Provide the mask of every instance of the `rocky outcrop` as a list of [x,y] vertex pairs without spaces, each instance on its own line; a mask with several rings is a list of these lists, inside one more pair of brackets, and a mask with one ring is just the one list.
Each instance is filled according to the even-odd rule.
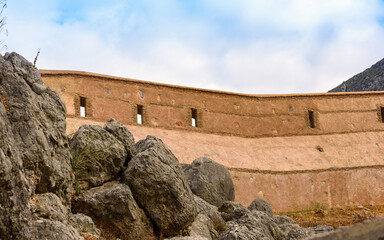
[[124,239],[155,239],[155,236],[152,224],[144,213],[142,209],[140,209],[133,197],[131,191],[127,185],[116,182],[109,182],[100,187],[93,188],[85,193],[85,195],[75,201],[74,206],[75,211],[91,216],[98,226],[104,230],[104,235]]
[[341,84],[335,88],[328,92],[347,92],[370,91],[380,91],[384,90],[384,58],[369,68],[362,72],[345,81]]
[[100,231],[96,226],[93,221],[89,216],[79,213],[77,214],[71,215],[69,222],[74,228],[78,230],[79,233],[85,237],[88,237],[85,239],[99,239],[100,237]]
[[208,203],[199,197],[198,196],[194,196],[194,198],[196,202],[197,210],[198,214],[202,214],[208,217],[212,223],[214,227],[214,229],[217,233],[220,232],[224,231],[226,227],[225,226],[226,224],[219,211],[217,207]]
[[195,159],[190,165],[184,167],[184,172],[188,180],[191,189],[193,193],[203,199],[209,203],[218,207],[220,207],[224,201],[233,201],[235,196],[234,185],[228,169],[224,166],[205,157]]
[[126,159],[127,153],[122,142],[117,139],[116,137],[100,126],[92,125],[82,125],[72,138],[70,144],[73,158],[72,163],[76,178],[77,181],[88,183],[90,187],[98,186],[108,181],[114,180],[122,170],[123,165]]
[[8,53],[0,57],[0,217],[0,239],[7,239],[13,238],[22,239],[41,239],[41,233],[45,233],[49,236],[56,239],[83,239],[76,230],[66,223],[70,210],[70,201],[73,190],[72,186],[73,178],[71,166],[71,157],[68,145],[68,139],[65,133],[65,119],[66,109],[64,103],[59,95],[50,89],[42,82],[38,70],[21,56],[15,53]]
[[143,208],[148,217],[155,223],[159,233],[174,234],[189,226],[194,220],[197,214],[195,200],[186,180],[181,167],[177,159],[161,140],[152,136],[147,136],[146,140],[141,140],[136,144],[137,154],[128,164],[127,168],[124,172],[122,178],[122,182],[128,185],[140,207]]
[[272,217],[273,215],[272,207],[271,207],[269,203],[264,200],[260,198],[258,198],[253,201],[252,202],[248,207],[249,210],[254,211],[260,211],[265,212],[268,216]]
[[124,165],[125,167],[131,159],[136,153],[135,143],[134,138],[131,132],[119,122],[112,118],[104,125],[104,129],[106,130],[117,138],[118,140],[122,142],[124,146],[127,153],[126,159]]

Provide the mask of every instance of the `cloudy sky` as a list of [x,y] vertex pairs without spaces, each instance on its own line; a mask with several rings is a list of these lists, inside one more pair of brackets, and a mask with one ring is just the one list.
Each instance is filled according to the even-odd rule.
[[384,57],[384,0],[201,0],[8,0],[8,6],[4,13],[7,21],[8,36],[1,35],[8,47],[7,51],[16,51],[32,62],[40,48],[41,50],[37,63],[37,68],[46,69],[79,70],[172,84],[253,94],[318,92],[325,92],[375,63]]

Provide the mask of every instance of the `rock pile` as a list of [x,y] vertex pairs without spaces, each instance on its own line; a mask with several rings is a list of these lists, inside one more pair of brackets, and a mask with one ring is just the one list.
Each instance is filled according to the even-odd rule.
[[150,136],[135,143],[132,134],[120,123],[112,118],[104,127],[83,125],[70,140],[65,134],[65,106],[59,95],[51,90],[42,82],[38,71],[21,56],[12,53],[0,58],[0,235],[0,239],[87,239],[206,239],[300,239],[317,233],[332,230],[328,227],[301,228],[291,219],[285,216],[273,216],[271,206],[262,199],[257,199],[247,208],[234,201],[234,187],[229,171],[223,166],[207,158],[198,158],[189,165],[181,166],[178,160],[160,139]]

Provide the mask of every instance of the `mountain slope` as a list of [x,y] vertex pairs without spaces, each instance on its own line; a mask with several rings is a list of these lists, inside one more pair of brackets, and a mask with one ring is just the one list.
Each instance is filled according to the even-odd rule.
[[358,74],[349,79],[328,92],[346,92],[369,91],[379,91],[384,90],[384,58],[372,66],[361,73]]

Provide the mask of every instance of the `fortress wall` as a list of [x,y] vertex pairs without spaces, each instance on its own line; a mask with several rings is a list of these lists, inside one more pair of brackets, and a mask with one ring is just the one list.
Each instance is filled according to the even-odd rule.
[[[159,137],[172,151],[181,163],[190,163],[197,157],[206,156],[228,167],[233,177],[236,191],[236,201],[247,205],[255,198],[262,197],[271,203],[275,211],[290,211],[306,208],[316,203],[338,206],[365,204],[384,204],[384,123],[382,123],[380,107],[384,106],[384,92],[366,93],[283,95],[260,96],[235,94],[171,86],[85,73],[42,71],[43,80],[54,90],[58,91],[67,104],[67,134],[74,133],[82,124],[94,124],[103,125],[109,118],[113,117],[125,124],[137,141],[151,135]],[[87,99],[87,117],[79,117],[80,96]],[[144,124],[139,126],[136,122],[137,104],[143,106]],[[191,127],[191,108],[197,109],[198,127]],[[308,109],[313,110],[314,116],[315,128],[310,128]]]
[[[133,134],[136,141],[144,138],[148,135],[158,136],[172,151],[181,163],[190,163],[197,157],[206,156],[229,167],[235,186],[236,196],[235,200],[245,205],[249,205],[251,201],[258,197],[262,197],[270,202],[275,212],[290,211],[309,208],[317,203],[333,206],[339,206],[369,204],[384,204],[384,132],[371,132],[336,134],[313,136],[298,136],[253,138],[246,138],[234,136],[225,136],[180,130],[173,130],[133,125],[126,126]],[[69,118],[67,120],[67,133],[73,133],[83,124],[97,124],[102,126],[106,123],[82,118]]]
[[[194,89],[120,78],[77,72],[42,71],[43,80],[53,89],[61,93],[67,105],[69,116],[79,115],[79,97],[86,97],[91,113],[86,118],[105,121],[112,117],[126,124],[136,124],[137,105],[142,105],[144,110],[144,125],[172,129],[182,129],[210,133],[248,137],[288,136],[299,135],[311,135],[371,131],[384,131],[384,124],[381,120],[380,111],[380,106],[384,106],[384,92],[345,94],[307,94],[262,96],[239,94]],[[192,108],[197,110],[198,127],[191,127]],[[315,128],[310,128],[308,110],[312,110],[314,115]]]

